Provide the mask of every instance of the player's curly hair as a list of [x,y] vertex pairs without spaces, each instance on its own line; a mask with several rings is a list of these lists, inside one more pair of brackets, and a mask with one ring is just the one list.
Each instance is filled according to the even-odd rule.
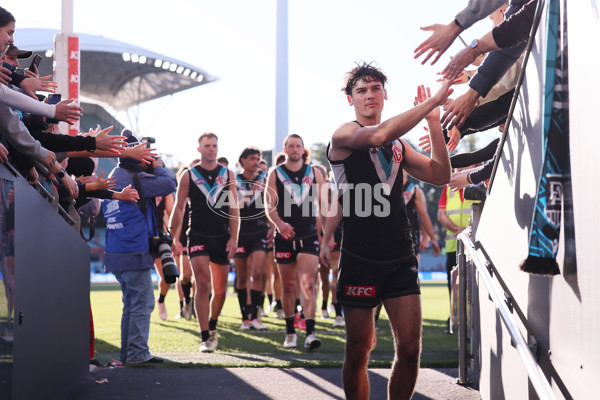
[[357,63],[355,68],[345,74],[344,85],[345,85],[341,90],[347,95],[352,95],[352,90],[361,79],[365,82],[379,81],[384,87],[388,77],[377,67],[373,65],[373,62],[367,63],[363,61]]

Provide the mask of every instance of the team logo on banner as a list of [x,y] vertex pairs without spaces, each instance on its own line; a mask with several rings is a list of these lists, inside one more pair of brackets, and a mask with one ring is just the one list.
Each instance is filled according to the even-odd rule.
[[562,197],[563,190],[562,181],[562,175],[547,174],[547,182],[546,189],[547,195],[545,211],[544,212],[548,220],[556,227],[560,226],[561,219]]

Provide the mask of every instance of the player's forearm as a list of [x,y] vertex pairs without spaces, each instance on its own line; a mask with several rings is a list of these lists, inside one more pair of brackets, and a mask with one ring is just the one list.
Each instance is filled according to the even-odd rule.
[[428,121],[430,133],[431,143],[431,172],[433,180],[431,183],[438,185],[443,185],[449,182],[451,175],[451,166],[449,157],[439,120]]
[[382,145],[392,142],[411,130],[431,112],[438,105],[433,98],[429,98],[424,102],[401,114],[387,120],[380,124],[375,133],[381,138]]
[[240,219],[239,216],[239,210],[238,208],[230,207],[229,212],[229,225],[231,234],[231,238],[235,238],[236,242],[237,242],[239,234]]
[[328,215],[325,219],[324,231],[323,238],[323,242],[326,243],[330,240],[340,222],[342,214],[339,205],[337,208],[337,212],[332,215]]

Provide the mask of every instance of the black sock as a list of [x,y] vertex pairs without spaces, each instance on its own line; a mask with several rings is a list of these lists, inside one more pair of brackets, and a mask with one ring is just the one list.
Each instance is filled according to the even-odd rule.
[[297,311],[301,311],[302,309],[301,302],[300,304],[300,300],[298,297],[295,302],[295,310]]
[[208,340],[210,336],[209,331],[207,330],[203,331],[201,331],[201,341],[204,342]]
[[239,304],[242,317],[243,321],[248,319],[248,317],[247,296],[246,289],[244,288],[242,289],[236,289]]
[[259,304],[264,310],[264,306],[265,296],[263,292],[260,293],[262,293],[261,296]]
[[306,319],[306,330],[307,336],[315,332],[315,320],[313,319]]
[[209,330],[216,330],[217,328],[217,323],[218,321],[214,319],[209,319]]
[[323,300],[322,302],[322,306],[321,308],[322,310],[326,310],[327,308],[327,300]]
[[291,317],[287,317],[285,318],[286,324],[286,332],[287,334],[291,334],[295,333],[294,322],[294,318],[292,315]]
[[191,282],[187,284],[181,284],[182,290],[186,304],[190,302],[190,294],[192,283],[191,285]]
[[280,298],[279,300],[276,300],[276,305],[278,310],[281,309],[283,309],[282,303]]
[[273,300],[273,294],[267,294],[268,302],[269,300],[269,305],[272,304]]
[[158,303],[164,303],[164,302],[166,295],[160,294],[158,299]]
[[342,316],[342,305],[337,303],[335,303],[334,306],[336,314],[336,316]]
[[183,308],[183,301],[180,301],[179,303],[180,307],[180,312]]
[[262,292],[260,291],[255,290],[251,290],[250,293],[252,305],[251,314],[252,312],[250,319],[254,319],[258,317],[258,311],[257,307],[260,303]]

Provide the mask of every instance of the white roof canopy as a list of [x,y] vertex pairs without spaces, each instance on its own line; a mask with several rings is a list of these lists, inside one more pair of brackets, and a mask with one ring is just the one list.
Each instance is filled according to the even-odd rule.
[[[125,110],[132,106],[217,80],[217,78],[196,67],[126,43],[102,37],[83,34],[78,34],[80,41],[81,95],[90,98],[118,110]],[[46,29],[19,29],[15,42],[20,49],[29,50],[43,57],[40,67],[40,76],[52,74],[52,51],[54,47],[54,35],[60,33],[56,30]],[[28,67],[26,60],[21,67]]]

